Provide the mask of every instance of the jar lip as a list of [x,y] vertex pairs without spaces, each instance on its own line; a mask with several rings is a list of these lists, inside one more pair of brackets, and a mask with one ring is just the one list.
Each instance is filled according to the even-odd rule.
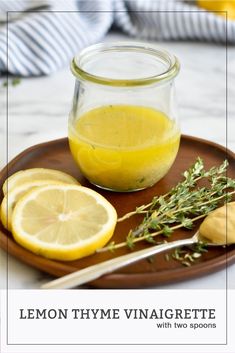
[[[89,46],[81,51],[80,54],[74,57],[71,64],[71,70],[75,77],[83,81],[87,81],[103,85],[122,87],[129,87],[149,85],[159,83],[173,79],[178,73],[180,68],[178,58],[167,51],[160,48],[156,45],[151,43],[143,42],[131,42],[127,41],[121,42],[117,42],[113,42],[101,43]],[[144,52],[165,60],[169,65],[167,69],[162,73],[142,78],[128,79],[116,79],[92,74],[82,68],[81,62],[83,58],[88,58],[95,54],[103,52],[114,51],[120,51],[123,50],[136,52],[141,50]]]

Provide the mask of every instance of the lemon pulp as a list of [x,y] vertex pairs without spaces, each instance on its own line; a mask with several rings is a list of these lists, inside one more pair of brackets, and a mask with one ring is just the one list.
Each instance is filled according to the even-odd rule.
[[94,109],[84,114],[73,123],[71,118],[69,126],[69,139],[70,147],[73,157],[80,167],[82,172],[91,183],[109,189],[119,191],[127,191],[143,189],[154,184],[165,175],[171,166],[176,156],[179,147],[180,133],[177,124],[161,112],[148,107],[136,106],[115,105],[113,106],[105,106]]
[[0,209],[1,220],[3,224],[6,229],[11,230],[12,216],[13,211],[16,204],[25,194],[31,190],[36,187],[48,185],[61,184],[63,185],[63,182],[60,181],[43,179],[44,180],[33,180],[28,182],[22,183],[18,183],[18,186],[15,187],[11,190],[5,195],[1,204]]
[[65,183],[74,184],[79,184],[76,179],[71,176],[68,174],[58,170],[43,168],[30,168],[32,169],[21,170],[15,173],[6,179],[3,185],[3,192],[5,196],[9,190],[10,191],[14,188],[24,183],[33,181],[34,180],[53,180],[60,181]]
[[13,211],[12,220],[12,231],[14,239],[22,246],[35,253],[49,258],[67,261],[78,259],[91,254],[97,249],[106,244],[112,236],[116,225],[117,215],[115,209],[106,199],[96,192],[90,189],[76,185],[57,184],[57,185],[40,186],[32,189],[18,201]]

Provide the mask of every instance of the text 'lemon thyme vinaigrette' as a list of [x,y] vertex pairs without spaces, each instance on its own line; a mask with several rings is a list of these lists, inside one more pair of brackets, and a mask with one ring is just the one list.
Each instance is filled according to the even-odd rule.
[[116,44],[105,44],[93,46],[83,51],[81,55],[73,60],[72,69],[77,78],[75,88],[73,107],[69,122],[69,144],[74,159],[87,179],[92,183],[103,188],[116,191],[129,191],[140,190],[153,185],[165,175],[173,164],[179,148],[180,132],[176,117],[175,107],[173,79],[178,72],[179,67],[177,59],[164,51],[160,51],[151,45],[118,43]]

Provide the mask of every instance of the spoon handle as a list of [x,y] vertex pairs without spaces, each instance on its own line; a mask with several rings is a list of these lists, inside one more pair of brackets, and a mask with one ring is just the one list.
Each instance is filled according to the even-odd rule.
[[77,271],[54,280],[43,285],[41,288],[46,289],[66,289],[75,287],[86,283],[96,279],[106,274],[145,258],[176,247],[180,247],[193,244],[198,241],[196,233],[192,238],[174,241],[169,243],[165,243],[160,245],[153,246],[149,248],[134,252],[111,259],[95,265],[90,266],[81,270]]

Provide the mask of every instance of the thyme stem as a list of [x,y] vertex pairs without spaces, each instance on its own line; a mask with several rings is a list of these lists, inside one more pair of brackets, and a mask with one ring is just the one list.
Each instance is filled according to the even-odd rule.
[[[96,252],[103,252],[109,250],[114,250],[126,246],[132,249],[136,243],[145,240],[151,243],[156,243],[154,237],[161,234],[168,237],[172,234],[175,229],[184,228],[192,229],[195,221],[205,217],[216,208],[221,200],[229,201],[235,193],[235,180],[227,177],[227,169],[228,163],[226,160],[218,167],[212,167],[209,171],[205,171],[202,159],[198,158],[193,166],[184,172],[184,180],[180,182],[168,192],[161,196],[155,196],[150,203],[137,207],[135,211],[130,212],[118,219],[118,223],[136,214],[140,214],[144,215],[142,222],[133,230],[128,233],[125,242],[115,244],[114,242]],[[210,187],[198,187],[197,182],[204,178],[210,183]]]
[[[127,243],[125,242],[121,242],[123,243],[119,243],[113,246],[115,247],[113,248],[118,249],[127,246]],[[135,243],[142,241],[146,239],[146,236],[142,236],[137,238],[136,238],[132,241]],[[98,253],[104,252],[110,250],[110,247],[108,246],[97,250]],[[205,217],[207,215],[203,214],[193,218],[192,220],[193,222]],[[179,225],[172,226],[171,229],[174,230],[179,229],[185,226],[182,225],[184,224],[177,224]],[[163,234],[163,230],[160,230],[160,231],[152,233],[151,234],[152,237]]]

